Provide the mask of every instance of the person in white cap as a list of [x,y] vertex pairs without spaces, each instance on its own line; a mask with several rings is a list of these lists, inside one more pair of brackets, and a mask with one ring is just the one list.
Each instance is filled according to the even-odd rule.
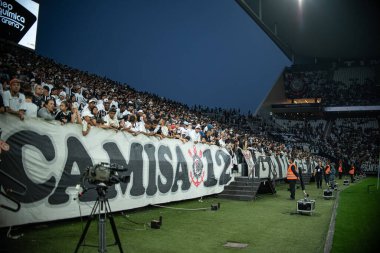
[[73,102],[71,105],[71,123],[82,124],[82,118],[80,117],[80,113],[78,109],[79,105],[77,102]]
[[185,122],[181,122],[179,129],[179,130],[181,137],[182,138],[186,138],[188,135],[188,130],[187,128],[189,124],[187,121],[183,121]]
[[200,133],[201,127],[198,123],[198,125],[196,125],[195,129],[190,132],[189,134],[190,140],[194,142],[195,143],[197,143],[201,141],[201,135]]
[[89,132],[91,128],[91,119],[93,116],[89,110],[87,110],[82,112],[82,119],[83,117],[82,124],[82,132],[83,136],[86,136]]
[[92,112],[92,109],[96,106],[97,100],[96,98],[91,98],[88,103],[88,104],[82,111],[82,118],[84,117],[84,113],[87,113],[88,115],[88,113],[92,115],[91,110]]
[[62,91],[59,93],[58,99],[56,99],[56,103],[57,107],[59,107],[62,101],[66,101],[66,92]]
[[146,115],[145,115],[143,110],[140,109],[137,113],[137,121],[138,131],[142,133],[146,133],[147,132],[145,126],[146,119]]

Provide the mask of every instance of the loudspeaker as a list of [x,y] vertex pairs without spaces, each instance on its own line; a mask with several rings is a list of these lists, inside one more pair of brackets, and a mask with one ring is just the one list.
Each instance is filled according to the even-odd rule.
[[315,200],[310,200],[307,198],[296,201],[298,202],[297,203],[297,213],[305,213],[312,214],[315,209]]
[[333,195],[333,191],[329,189],[325,189],[327,190],[324,190],[323,195],[325,197],[332,197]]
[[159,221],[155,220],[152,220],[151,223],[151,228],[154,229],[160,229],[160,225]]
[[162,215],[161,217],[160,215],[159,220],[152,220],[151,223],[151,228],[154,229],[160,229],[160,228],[162,224]]
[[334,190],[331,189],[327,189],[323,191],[323,198],[326,199],[330,199],[335,198]]
[[220,203],[216,204],[218,205],[211,204],[211,211],[218,211],[216,210],[220,209]]

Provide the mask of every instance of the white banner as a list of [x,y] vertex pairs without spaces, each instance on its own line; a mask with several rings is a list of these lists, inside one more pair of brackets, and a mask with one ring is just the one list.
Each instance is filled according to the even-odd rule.
[[[16,117],[1,113],[0,118],[1,137],[10,147],[8,151],[1,151],[1,173],[0,182],[2,194],[0,198],[0,227],[69,218],[79,216],[78,203],[84,216],[89,214],[98,194],[95,190],[90,190],[77,201],[72,200],[78,196],[75,187],[81,180],[81,176],[89,166],[104,162],[123,166],[128,171],[116,172],[121,176],[130,176],[130,182],[123,182],[109,186],[107,195],[112,211],[117,211],[141,207],[149,205],[195,198],[222,192],[225,185],[229,184],[233,179],[230,174],[231,158],[227,151],[216,146],[188,143],[184,144],[178,140],[167,139],[159,140],[154,137],[148,137],[143,135],[133,136],[125,132],[92,128],[87,136],[82,136],[80,125],[72,124],[61,126],[59,122],[49,122],[39,119],[32,119],[21,121]],[[17,205],[11,199],[21,203],[21,207],[16,213],[9,209],[17,209]]]
[[[248,175],[250,175],[250,167],[253,166],[253,177],[259,179],[263,178],[280,179],[286,178],[287,174],[287,168],[289,163],[286,155],[274,155],[268,156],[261,152],[244,150],[242,152],[247,163],[248,167]],[[301,159],[295,159],[296,167],[302,169],[302,173],[306,174],[310,174],[313,170],[317,163],[318,162]],[[251,155],[247,154],[251,152]]]

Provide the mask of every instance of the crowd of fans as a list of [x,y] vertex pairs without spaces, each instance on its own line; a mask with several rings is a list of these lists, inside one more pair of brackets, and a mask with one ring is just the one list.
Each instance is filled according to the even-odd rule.
[[[244,115],[235,109],[210,108],[202,106],[190,106],[145,92],[139,92],[128,85],[72,68],[18,47],[2,42],[0,42],[0,111],[12,114],[23,120],[30,118],[41,118],[45,120],[61,122],[59,124],[80,124],[82,128],[82,133],[85,137],[90,133],[92,128],[96,127],[111,131],[124,131],[134,135],[142,134],[156,138],[174,138],[186,142],[202,143],[224,147],[229,151],[233,158],[234,165],[245,162],[240,150],[245,149],[259,152],[264,155],[286,155],[301,159],[323,159],[304,147],[308,145],[317,145],[320,149],[328,154],[333,154],[338,159],[359,159],[363,154],[356,151],[361,149],[368,153],[378,149],[378,146],[365,142],[378,133],[378,128],[371,133],[357,134],[355,138],[366,138],[353,150],[348,150],[352,143],[327,139],[323,136],[326,123],[318,122],[298,123],[289,125],[283,124],[280,130],[275,125],[251,114]],[[331,135],[340,140],[353,140],[348,137],[355,133],[349,131],[342,133],[332,128]],[[321,72],[317,75],[318,85],[323,84],[326,79],[326,74]],[[287,139],[281,138],[276,132],[294,136]],[[317,76],[312,75],[306,78],[311,79]],[[364,144],[367,149],[362,149]]]
[[321,98],[323,105],[328,106],[367,105],[380,104],[380,99],[378,95],[380,92],[380,87],[374,84],[380,82],[380,63],[377,61],[363,62],[349,62],[349,64],[339,65],[331,65],[329,69],[324,66],[319,69],[316,65],[314,69],[288,68],[284,73],[284,84],[286,97],[290,99],[307,98]]
[[127,85],[109,79],[71,68],[71,67],[57,63],[52,60],[12,45],[1,43],[0,52],[0,72],[1,84],[0,91],[3,102],[6,112],[16,115],[22,120],[30,118],[40,118],[51,121],[55,120],[63,124],[82,124],[82,132],[85,137],[95,127],[117,131],[124,131],[134,135],[142,134],[159,138],[174,138],[186,142],[213,144],[225,147],[233,154],[242,148],[248,148],[274,154],[289,152],[284,143],[278,142],[262,133],[253,133],[248,124],[252,118],[252,114],[244,115],[240,114],[239,110],[233,109],[210,108],[199,106],[192,107],[145,92],[139,92]]
[[346,168],[353,163],[359,169],[363,163],[363,169],[376,167],[378,165],[380,136],[379,127],[379,119],[374,117],[354,118],[314,119],[293,120],[283,119],[277,117],[273,117],[273,122],[267,126],[269,132],[285,139],[290,135],[294,136],[293,140],[312,153],[317,153],[329,158],[333,161],[343,160]]

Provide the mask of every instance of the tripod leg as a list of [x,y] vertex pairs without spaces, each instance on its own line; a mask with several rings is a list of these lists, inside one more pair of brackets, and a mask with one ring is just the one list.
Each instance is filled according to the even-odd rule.
[[88,221],[87,222],[85,227],[83,231],[79,241],[74,252],[75,253],[77,253],[85,238],[89,228],[92,220],[93,220],[94,216],[96,210],[98,205],[99,205],[99,202],[97,201],[94,206],[92,210]]
[[109,218],[113,233],[115,240],[115,244],[117,244],[119,248],[120,253],[123,253],[123,249],[122,248],[120,239],[118,233],[114,220],[113,216],[111,215],[109,215]]
[[112,217],[110,206],[108,200],[106,202],[106,212],[109,212],[108,216],[110,221],[111,226],[115,240],[115,244],[117,244],[119,248],[120,253],[123,253],[123,250],[121,244],[120,238],[118,234],[118,233],[113,216]]

